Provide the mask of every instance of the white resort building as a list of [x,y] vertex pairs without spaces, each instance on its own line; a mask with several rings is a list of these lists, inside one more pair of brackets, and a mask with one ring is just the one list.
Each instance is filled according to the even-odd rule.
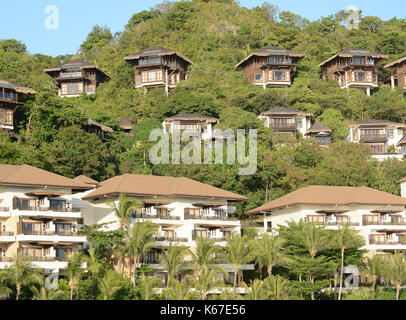
[[[142,262],[150,265],[158,277],[165,279],[167,273],[159,263],[159,254],[170,245],[183,245],[193,250],[196,246],[196,238],[214,239],[218,245],[222,246],[226,244],[226,238],[235,234],[240,234],[241,230],[240,220],[229,216],[237,209],[232,204],[233,202],[246,201],[246,197],[183,177],[177,178],[173,177],[124,174],[114,177],[101,183],[97,189],[87,193],[87,195],[82,198],[90,203],[83,211],[85,225],[99,224],[111,222],[108,226],[109,230],[119,229],[119,221],[109,203],[113,201],[118,202],[119,194],[124,194],[141,202],[142,208],[134,212],[132,218],[127,227],[131,227],[134,223],[149,221],[157,225],[158,229],[154,237],[156,241],[156,247],[142,258]],[[221,264],[229,272],[230,278],[225,280],[232,280],[232,273],[233,269],[231,265]],[[241,270],[253,270],[253,265],[243,265]]]
[[83,223],[81,208],[86,204],[78,197],[79,192],[93,188],[90,184],[81,182],[81,177],[75,180],[26,165],[0,165],[0,269],[9,266],[18,255],[31,260],[35,266],[44,269],[45,274],[58,276],[60,270],[67,267],[67,258],[74,252],[79,250],[86,241],[86,237],[80,230]]
[[323,224],[329,229],[337,229],[344,223],[350,223],[364,237],[366,245],[361,249],[366,249],[372,254],[381,254],[398,250],[406,250],[406,224],[405,215],[406,199],[395,195],[365,187],[308,186],[297,190],[250,211],[247,213],[263,216],[264,232],[277,232],[278,226],[286,226],[290,220],[297,222],[301,220]]

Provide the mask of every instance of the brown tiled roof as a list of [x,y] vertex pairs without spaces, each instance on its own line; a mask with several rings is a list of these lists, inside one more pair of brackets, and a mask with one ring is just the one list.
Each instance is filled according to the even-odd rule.
[[370,51],[369,50],[361,49],[353,47],[350,47],[345,50],[338,53],[326,60],[319,64],[318,66],[321,67],[325,64],[332,60],[333,60],[338,57],[350,57],[359,56],[370,57],[376,59],[387,59],[388,57],[387,55]]
[[300,115],[313,116],[313,114],[303,111],[291,108],[287,108],[278,106],[262,113],[261,115]]
[[274,46],[268,46],[252,53],[237,64],[235,67],[238,68],[252,57],[255,56],[264,56],[279,55],[283,55],[297,58],[302,59],[306,58],[306,54],[298,53],[297,52],[278,47]]
[[405,144],[406,144],[406,135],[404,135],[401,140],[397,143],[397,147],[398,146]]
[[224,199],[236,201],[245,201],[249,199],[246,197],[187,178],[181,177],[178,178],[165,176],[139,175],[125,174],[123,175],[114,177],[100,183],[99,187],[94,191],[87,195],[84,199],[90,199],[107,196],[114,196],[122,193],[127,195],[144,196],[156,196],[203,198]]
[[384,66],[385,69],[390,68],[405,61],[406,61],[406,56],[404,56]]
[[141,57],[154,56],[159,56],[176,55],[190,64],[194,64],[189,59],[183,56],[177,52],[163,47],[161,46],[156,46],[158,47],[149,48],[135,54],[124,57],[125,62],[126,61],[137,60],[141,58]]
[[406,199],[398,196],[366,187],[348,187],[326,186],[308,186],[297,190],[250,211],[246,214],[252,214],[270,211],[290,206],[299,205],[318,205],[323,206],[348,205],[352,204],[369,205],[383,205],[406,206]]
[[99,182],[95,180],[84,175],[81,175],[77,177],[72,180],[77,181],[78,181],[85,184],[90,185],[98,185],[99,183]]
[[61,70],[74,67],[80,69],[96,69],[102,73],[106,78],[110,79],[110,75],[105,72],[99,68],[95,65],[81,60],[72,60],[65,63],[52,67],[51,67],[44,69],[45,74],[46,73],[55,72],[61,71]]
[[331,129],[324,125],[320,122],[316,120],[312,125],[310,129],[308,130],[306,134],[314,133],[318,133],[323,132],[331,133],[332,131]]
[[26,94],[35,94],[36,92],[36,91],[28,87],[25,87],[18,84],[14,83],[1,79],[0,80],[0,87],[2,87],[12,89],[19,93]]
[[0,185],[23,186],[48,187],[64,188],[85,189],[91,189],[91,187],[79,181],[76,181],[72,179],[37,168],[27,165],[4,165],[0,164]]

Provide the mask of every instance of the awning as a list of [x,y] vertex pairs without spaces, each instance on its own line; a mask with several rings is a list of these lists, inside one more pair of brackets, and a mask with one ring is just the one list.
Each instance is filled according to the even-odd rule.
[[65,193],[49,192],[26,192],[28,193],[24,193],[28,196],[61,196],[66,195]]
[[319,210],[315,212],[317,213],[334,214],[341,214],[351,211],[349,210],[345,210],[333,209],[330,209],[326,210]]
[[222,206],[221,204],[205,203],[194,203],[191,205],[195,206],[208,207],[218,207]]
[[171,225],[173,226],[166,227],[166,225],[163,229],[162,227],[162,230],[174,230],[178,229],[181,225]]
[[160,205],[166,205],[171,203],[171,202],[155,201],[141,201],[145,204]]
[[398,213],[402,212],[402,210],[374,210],[370,212],[373,213],[383,213],[387,214],[387,213],[391,214]]

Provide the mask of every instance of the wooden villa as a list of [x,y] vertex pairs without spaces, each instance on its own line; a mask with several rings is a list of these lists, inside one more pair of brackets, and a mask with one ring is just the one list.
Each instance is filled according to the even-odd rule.
[[4,80],[0,80],[0,129],[4,129],[10,131],[14,130],[14,115],[19,106],[23,105],[24,103],[22,100],[25,96],[34,94],[36,93],[33,89],[26,87],[21,86],[21,85]]
[[372,89],[378,87],[378,69],[377,64],[381,61],[388,58],[388,56],[384,54],[372,52],[367,50],[351,47],[341,52],[340,52],[318,65],[321,69],[321,75],[324,79],[328,79],[337,81],[341,88],[351,88],[349,87],[365,89],[367,95],[370,95]]
[[236,68],[244,71],[249,82],[255,85],[261,86],[265,89],[267,87],[287,87],[291,86],[296,69],[296,64],[303,59],[306,58],[306,54],[299,53],[285,49],[273,46],[269,46],[252,53],[236,65]]
[[393,90],[394,90],[396,86],[405,94],[406,94],[406,56],[404,56],[384,66],[385,69],[387,69],[391,70],[391,74],[388,82],[389,82]]
[[73,60],[54,67],[47,68],[43,71],[53,78],[55,86],[58,88],[58,95],[61,97],[77,97],[83,94],[95,94],[98,86],[101,83],[110,80],[110,76],[95,65],[79,60]]
[[168,94],[169,89],[175,87],[181,81],[186,79],[186,73],[188,68],[192,63],[191,61],[177,52],[163,47],[155,47],[153,48],[147,49],[136,54],[125,57],[124,60],[134,66],[135,74],[135,88],[165,87],[166,93]]
[[312,125],[305,135],[306,137],[314,139],[317,143],[324,146],[325,145],[329,145],[327,144],[331,143],[331,138],[332,130],[328,127],[324,125],[320,122],[316,120]]

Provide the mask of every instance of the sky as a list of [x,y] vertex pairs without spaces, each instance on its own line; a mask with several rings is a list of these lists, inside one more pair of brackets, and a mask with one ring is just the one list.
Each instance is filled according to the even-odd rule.
[[[14,0],[2,5],[2,17],[0,21],[0,39],[14,38],[23,42],[27,45],[29,53],[40,53],[53,56],[76,53],[80,45],[85,39],[95,24],[108,26],[112,32],[122,31],[130,18],[134,13],[149,9],[162,2],[162,0]],[[385,20],[395,17],[400,18],[406,18],[406,0],[400,0],[306,0],[268,0],[268,2],[279,7],[280,11],[287,10],[311,20],[315,20],[322,16],[333,14],[350,6],[355,6],[362,10],[364,16],[369,15],[377,16]],[[251,8],[262,4],[266,0],[239,0],[240,5],[247,8]]]

